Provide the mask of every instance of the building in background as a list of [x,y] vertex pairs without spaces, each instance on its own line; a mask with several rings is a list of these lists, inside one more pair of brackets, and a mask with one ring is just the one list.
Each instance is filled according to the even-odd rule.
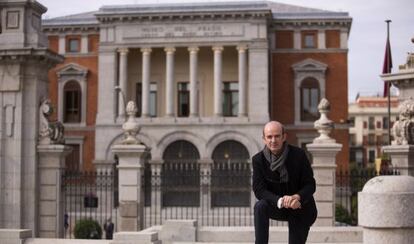
[[[65,57],[65,62],[49,72],[50,96],[58,111],[58,119],[64,123],[66,142],[74,148],[73,152],[67,159],[66,169],[71,170],[93,170],[99,168],[111,168],[115,160],[110,148],[123,137],[121,127],[125,117],[125,100],[132,100],[137,103],[139,110],[137,115],[141,130],[138,137],[151,151],[151,160],[148,166],[148,174],[156,174],[160,168],[166,174],[184,163],[190,163],[193,170],[198,171],[201,164],[210,171],[212,176],[219,174],[219,169],[234,171],[233,165],[248,164],[252,156],[262,148],[262,129],[264,124],[271,119],[279,120],[286,125],[289,142],[303,147],[318,135],[312,125],[319,117],[317,106],[323,96],[330,101],[332,109],[329,117],[337,124],[333,137],[344,147],[337,157],[339,164],[347,168],[348,163],[347,90],[348,38],[352,20],[348,14],[264,1],[260,2],[217,2],[169,4],[103,6],[97,11],[43,20],[43,29],[49,40],[49,47]],[[251,204],[250,190],[231,197],[219,190],[211,193],[211,206],[247,206]],[[199,205],[199,189],[193,189],[182,196],[172,192],[163,192],[163,206]],[[232,183],[215,182],[213,176],[211,185],[226,185],[232,187]],[[191,185],[201,184],[198,177]],[[115,87],[119,87],[122,93],[117,92]],[[248,179],[241,184],[250,184]],[[237,167],[248,171],[248,167]]]
[[381,147],[384,145],[388,145],[389,141],[388,127],[390,126],[391,128],[398,115],[398,107],[399,103],[397,97],[391,97],[391,125],[388,124],[388,97],[372,96],[358,96],[355,102],[349,104],[349,121],[350,125],[349,132],[350,158],[350,163],[356,163],[357,166],[364,167],[370,166],[374,168],[375,159],[382,157]]

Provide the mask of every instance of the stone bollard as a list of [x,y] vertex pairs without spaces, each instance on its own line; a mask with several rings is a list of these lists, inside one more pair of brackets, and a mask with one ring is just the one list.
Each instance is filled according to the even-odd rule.
[[413,243],[414,237],[414,208],[412,207],[414,202],[414,177],[410,176],[378,176],[368,181],[365,185],[362,191],[358,193],[358,213],[359,225],[363,227],[363,244],[409,244]]

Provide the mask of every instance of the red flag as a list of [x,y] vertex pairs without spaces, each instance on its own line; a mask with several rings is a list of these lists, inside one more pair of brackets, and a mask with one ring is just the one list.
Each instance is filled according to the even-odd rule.
[[[391,73],[392,65],[391,49],[389,37],[389,34],[387,34],[387,38],[386,45],[384,61],[383,65],[383,69],[382,73],[385,74]],[[388,96],[389,88],[390,90],[390,85],[388,81],[384,82],[384,97]]]

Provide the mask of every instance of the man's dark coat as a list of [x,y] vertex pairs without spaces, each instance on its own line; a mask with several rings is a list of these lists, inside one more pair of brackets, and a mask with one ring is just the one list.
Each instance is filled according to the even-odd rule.
[[288,183],[280,183],[280,177],[277,171],[273,172],[270,168],[270,164],[265,157],[262,151],[253,156],[252,160],[253,168],[253,190],[257,199],[261,200],[263,199],[268,201],[268,203],[277,208],[277,202],[279,198],[288,195],[299,194],[301,199],[301,209],[294,210],[290,209],[282,209],[282,212],[286,215],[286,219],[281,220],[287,220],[287,213],[302,217],[306,224],[312,225],[316,218],[317,214],[316,205],[313,196],[316,187],[312,169],[308,159],[303,149],[288,144],[289,150],[285,163],[288,173],[289,180]]

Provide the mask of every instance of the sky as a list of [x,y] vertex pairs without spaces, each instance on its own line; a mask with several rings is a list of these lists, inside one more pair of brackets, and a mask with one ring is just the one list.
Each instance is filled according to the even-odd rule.
[[[349,50],[348,57],[348,98],[349,102],[354,101],[358,93],[361,95],[370,95],[383,94],[383,82],[379,76],[382,71],[382,67],[384,59],[387,30],[385,20],[388,19],[392,20],[390,27],[390,37],[393,66],[392,72],[398,72],[398,66],[406,62],[407,52],[414,52],[414,44],[410,41],[414,36],[414,13],[413,15],[414,4],[414,0],[350,0],[272,0],[276,2],[333,11],[348,12],[353,19],[348,46]],[[60,0],[36,0],[48,8],[48,11],[44,14],[43,18],[50,18],[90,11],[95,11],[104,5],[135,4],[146,4],[180,2],[212,2],[221,0],[208,1],[210,0],[72,0],[68,1]]]

